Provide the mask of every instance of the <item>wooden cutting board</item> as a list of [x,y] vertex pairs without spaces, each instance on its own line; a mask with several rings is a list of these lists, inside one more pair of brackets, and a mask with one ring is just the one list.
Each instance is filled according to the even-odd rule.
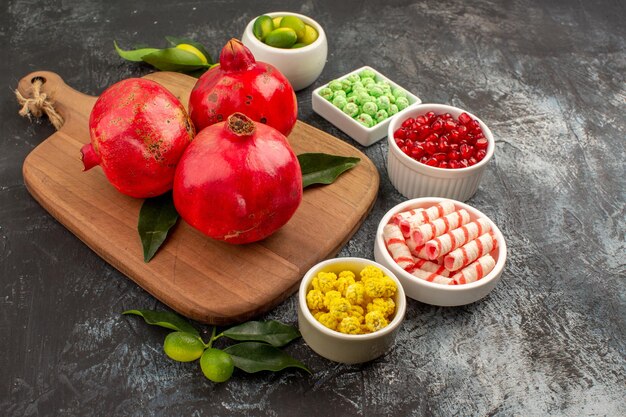
[[[142,201],[122,195],[110,185],[99,167],[83,173],[79,149],[89,141],[88,118],[96,99],[72,89],[55,73],[40,71],[29,74],[20,81],[18,89],[24,97],[32,96],[32,80],[40,76],[44,81],[43,90],[54,103],[55,110],[66,120],[61,129],[45,140],[28,155],[23,166],[24,181],[31,194],[47,211],[105,260],[161,301],[183,315],[198,321],[213,324],[226,324],[248,320],[273,308],[296,290],[302,277],[311,266],[336,254],[355,232],[368,214],[376,198],[379,182],[378,170],[365,155],[350,145],[302,122],[298,121],[288,139],[297,155],[306,152],[321,152],[361,158],[361,162],[331,185],[310,187],[304,191],[303,201],[293,218],[275,234],[258,243],[236,246],[212,240],[194,229],[181,220],[171,232],[165,244],[149,263],[144,263],[141,245],[137,230],[138,215]],[[195,79],[178,73],[158,72],[144,77],[160,83],[186,104]]]

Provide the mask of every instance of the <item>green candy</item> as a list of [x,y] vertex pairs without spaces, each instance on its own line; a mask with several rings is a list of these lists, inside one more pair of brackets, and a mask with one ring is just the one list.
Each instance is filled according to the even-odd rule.
[[338,91],[343,89],[343,85],[342,85],[341,81],[337,80],[332,80],[328,85],[329,88],[333,91]]
[[378,123],[382,122],[383,121],[389,117],[389,116],[386,110],[381,110],[383,109],[377,111],[375,115],[376,116],[374,116]]
[[405,97],[398,97],[396,100],[396,105],[399,110],[403,110],[407,107],[409,106],[409,102],[407,98]]
[[347,77],[347,78],[351,83],[360,82],[361,78],[358,74],[352,74]]
[[337,90],[339,91],[335,91],[334,94],[333,98],[335,98],[339,96],[341,96],[345,98],[347,97],[347,95],[346,91],[342,90]]
[[370,85],[368,89],[368,93],[372,96],[376,98],[377,98],[383,95],[383,93],[384,93],[382,89],[376,85]]
[[371,101],[372,102],[365,102],[362,106],[362,112],[367,114],[371,116],[373,116],[377,113],[378,109],[378,107],[375,102]]
[[346,92],[347,92],[351,91],[352,87],[352,83],[348,78],[341,80],[342,85],[342,89]]
[[363,93],[357,93],[357,96],[362,106],[365,103],[374,101],[374,98],[373,98],[368,94],[365,92]]
[[376,85],[382,89],[384,93],[388,93],[387,92],[391,93],[392,89],[391,90],[391,85],[385,80],[378,82]]
[[347,103],[346,97],[340,95],[335,97],[334,97],[332,102],[334,106],[339,107],[337,108],[343,109]]
[[356,117],[359,113],[359,108],[357,104],[350,102],[349,102],[343,107],[342,111],[351,117]]
[[391,104],[389,97],[382,95],[376,99],[376,103],[379,109],[383,110],[387,110]]
[[274,26],[272,20],[272,18],[266,15],[262,15],[256,19],[253,25],[253,32],[256,38],[262,41],[266,38],[268,34],[274,30]]
[[386,93],[384,95],[389,98],[391,104],[395,104],[396,100],[396,97],[390,92]]
[[368,128],[373,126],[374,125],[374,121],[370,115],[365,113],[361,113],[356,119],[357,121]]
[[391,116],[397,114],[399,111],[398,107],[395,104],[391,104],[389,107],[388,111],[388,115]]
[[371,85],[375,85],[375,80],[371,78],[366,78],[361,80],[362,83],[366,88],[370,86]]
[[327,100],[332,100],[334,95],[333,91],[329,88],[327,87],[323,87],[319,92],[320,96],[321,96]]
[[352,95],[349,95],[346,97],[347,103],[353,103],[357,105],[357,107],[360,103],[360,102],[357,95],[350,93]]
[[361,79],[368,78],[373,79],[376,77],[376,73],[372,70],[368,69],[364,69],[359,73],[359,77],[360,75]]
[[352,84],[352,89],[355,90],[360,89],[364,89],[365,87],[361,81],[354,81]]
[[403,89],[399,88],[395,88],[392,90],[392,94],[397,98],[404,97],[402,98],[407,98],[407,94],[406,93]]

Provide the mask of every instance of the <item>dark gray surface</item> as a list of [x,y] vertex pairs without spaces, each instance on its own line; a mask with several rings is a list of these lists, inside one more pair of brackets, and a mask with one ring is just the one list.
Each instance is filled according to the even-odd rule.
[[[572,2],[562,0],[385,2],[359,1],[311,2],[232,2],[74,1],[4,1],[0,15],[0,32],[4,49],[0,70],[4,94],[0,98],[0,415],[7,416],[333,415],[388,416],[449,415],[626,415],[626,300],[624,263],[625,195],[626,7],[624,1]],[[57,71],[73,88],[95,95],[119,79],[146,74],[150,68],[123,62],[112,50],[113,38],[125,46],[141,43],[161,46],[165,35],[186,35],[207,44],[215,55],[231,36],[239,37],[248,21],[258,14],[279,10],[301,12],[323,23],[329,38],[329,60],[318,82],[298,94],[301,119],[350,143],[356,144],[311,110],[310,93],[314,87],[363,65],[373,66],[426,101],[458,105],[480,116],[493,130],[498,146],[477,194],[468,202],[494,219],[507,239],[509,255],[501,283],[485,300],[462,308],[437,308],[409,300],[407,315],[394,349],[379,360],[360,366],[342,366],[317,357],[300,339],[287,350],[315,370],[311,377],[297,371],[248,375],[238,371],[230,382],[216,386],[203,378],[197,365],[173,363],[160,350],[165,332],[119,314],[125,309],[165,307],[93,253],[49,215],[27,194],[20,169],[25,155],[54,131],[47,121],[33,123],[19,117],[12,92],[21,76],[38,69]],[[364,150],[381,171],[381,187],[373,212],[339,255],[373,258],[373,231],[386,210],[405,199],[388,183],[385,140]],[[295,324],[297,302],[293,296],[266,316]]]

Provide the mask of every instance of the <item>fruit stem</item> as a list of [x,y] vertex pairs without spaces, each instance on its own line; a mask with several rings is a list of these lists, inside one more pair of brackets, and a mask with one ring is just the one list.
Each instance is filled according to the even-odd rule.
[[217,328],[216,326],[213,326],[211,337],[208,343],[206,344],[205,344],[207,348],[211,348],[212,346],[213,341],[217,339],[223,335],[221,334],[216,336],[216,332]]
[[228,117],[226,126],[228,130],[232,133],[238,136],[249,136],[253,134],[256,128],[254,122],[244,114],[235,112]]
[[83,163],[84,167],[83,171],[87,171],[95,166],[100,164],[101,160],[99,155],[95,151],[91,143],[84,145],[81,149],[81,159]]
[[240,41],[238,39],[232,38],[224,47],[221,52],[219,61],[222,69],[228,71],[246,71],[256,64],[256,61],[251,51]]

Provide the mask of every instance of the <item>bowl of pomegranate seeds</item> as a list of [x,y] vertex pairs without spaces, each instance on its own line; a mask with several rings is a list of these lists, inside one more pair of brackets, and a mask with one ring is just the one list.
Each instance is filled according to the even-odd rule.
[[495,147],[493,136],[486,124],[472,114],[456,107],[439,104],[420,104],[397,114],[390,122],[388,132],[388,172],[391,182],[401,194],[408,198],[431,196],[450,198],[462,201],[469,199],[476,191],[487,164],[493,155]]
[[400,280],[407,296],[424,303],[441,306],[458,306],[478,301],[490,293],[500,280],[506,260],[507,252],[506,243],[503,235],[494,222],[481,212],[473,207],[455,200],[431,197],[407,200],[388,211],[379,224],[376,235],[374,253],[376,262],[387,267]]

